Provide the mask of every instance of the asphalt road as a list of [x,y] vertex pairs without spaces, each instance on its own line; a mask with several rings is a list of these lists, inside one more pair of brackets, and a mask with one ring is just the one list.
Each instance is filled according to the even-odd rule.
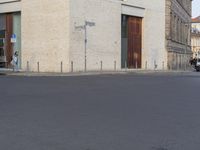
[[200,73],[191,73],[189,74],[170,74],[166,75],[162,74],[146,74],[110,75],[83,76],[79,77],[28,77],[6,76],[0,76],[0,150],[200,150]]

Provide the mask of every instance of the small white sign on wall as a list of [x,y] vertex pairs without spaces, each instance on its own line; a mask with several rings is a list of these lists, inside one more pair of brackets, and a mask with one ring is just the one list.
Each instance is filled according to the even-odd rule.
[[11,43],[16,43],[17,41],[16,34],[12,34],[11,41]]

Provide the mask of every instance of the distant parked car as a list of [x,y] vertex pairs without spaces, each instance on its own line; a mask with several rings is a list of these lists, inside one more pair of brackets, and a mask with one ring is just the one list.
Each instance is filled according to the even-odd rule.
[[196,68],[197,73],[198,72],[200,71],[200,58],[196,59],[198,58],[195,58],[190,60],[190,64],[192,65],[195,70]]
[[200,59],[197,59],[196,66],[195,67],[196,71],[198,71],[199,73],[200,69]]

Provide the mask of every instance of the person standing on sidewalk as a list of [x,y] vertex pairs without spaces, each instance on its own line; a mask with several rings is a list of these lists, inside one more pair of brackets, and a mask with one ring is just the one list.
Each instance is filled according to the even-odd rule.
[[19,72],[17,71],[19,71],[18,68],[18,52],[16,50],[15,53],[14,53],[12,62],[13,66],[13,71]]

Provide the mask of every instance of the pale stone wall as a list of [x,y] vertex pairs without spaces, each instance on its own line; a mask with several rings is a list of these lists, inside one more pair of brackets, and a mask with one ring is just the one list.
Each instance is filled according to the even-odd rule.
[[69,65],[69,6],[69,0],[22,0],[22,10],[21,14],[22,22],[22,69],[25,70],[27,69],[27,62],[29,62],[28,70],[33,71],[38,71],[38,67],[37,65],[39,61],[39,67],[40,71],[45,72],[61,72],[61,62],[63,62],[63,71],[68,71]]
[[[84,25],[85,21],[90,21],[95,22],[95,26],[87,28],[87,39],[88,37],[86,54],[87,58],[87,70],[90,71],[103,69],[104,70],[114,70],[116,65],[116,69],[121,69],[121,15],[124,13],[133,13],[133,16],[142,15],[143,19],[142,32],[142,69],[160,69],[167,68],[167,55],[165,47],[165,0],[153,0],[149,1],[145,0],[130,0],[126,2],[122,2],[118,0],[41,0],[23,0],[20,4],[21,13],[22,45],[21,55],[22,63],[22,70],[38,71],[38,61],[39,63],[39,70],[43,72],[60,72],[61,68],[61,62],[63,62],[63,72],[76,71],[84,71],[85,63],[84,32],[84,30],[75,27]],[[121,6],[130,6],[128,10],[123,10],[127,8]],[[17,4],[15,8],[19,8]],[[71,62],[73,62],[73,69],[71,63]]]
[[159,70],[163,69],[167,69],[167,53],[165,47],[165,0],[156,1],[158,0],[147,1],[143,0],[145,1],[140,1],[140,3],[143,3],[143,7],[145,8],[145,15],[143,19],[143,50],[142,48],[143,54],[143,60],[142,64],[144,69],[146,66],[146,61],[147,63],[147,68],[150,69],[159,69]]
[[103,63],[103,70],[114,70],[114,61],[118,62],[117,63],[117,69],[121,69],[121,18],[122,10],[121,8],[123,4],[135,7],[140,7],[144,9],[143,28],[142,56],[142,64],[143,70],[146,66],[146,61],[148,69],[154,69],[156,63],[157,69],[161,69],[166,68],[167,64],[167,55],[165,47],[165,0],[155,0],[151,1],[141,0],[130,0],[126,2],[121,3],[120,1],[116,0],[72,0],[70,6],[71,10],[70,11],[71,20],[70,25],[70,38],[70,60],[73,61],[74,66],[74,70],[79,71],[84,71],[84,31],[74,28],[77,26],[84,25],[85,20],[94,22],[97,24],[93,27],[88,27],[88,33],[87,56],[87,70],[100,70],[101,66],[101,60]]
[[116,61],[118,70],[121,66],[121,11],[121,7],[120,3],[112,1],[106,0],[72,0],[70,7],[71,8],[70,13],[71,20],[70,25],[70,44],[71,42],[70,51],[70,60],[74,62],[74,71],[83,71],[85,68],[85,51],[84,34],[85,36],[84,30],[78,29],[75,27],[84,25],[86,20],[88,21],[95,22],[95,26],[91,27],[87,27],[87,50],[86,54],[87,60],[87,70],[101,70],[101,60],[102,62],[102,70],[114,70],[114,62]]

